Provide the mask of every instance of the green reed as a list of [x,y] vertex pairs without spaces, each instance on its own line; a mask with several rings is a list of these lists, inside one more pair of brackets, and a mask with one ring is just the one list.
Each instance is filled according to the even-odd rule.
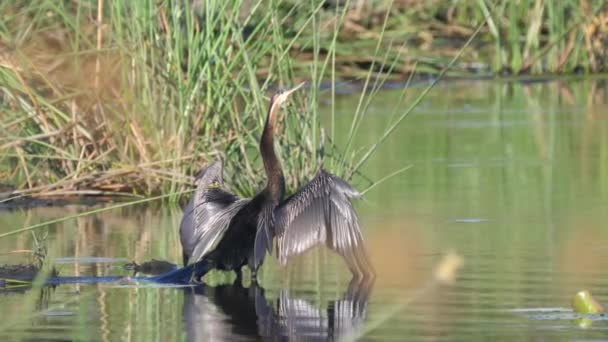
[[[267,95],[273,86],[290,86],[294,82],[288,51],[295,38],[287,38],[282,21],[288,19],[279,10],[281,3],[247,2],[250,12],[239,10],[245,2],[208,1],[203,8],[189,8],[189,2],[156,2],[151,0],[136,4],[125,1],[106,2],[82,1],[70,4],[42,1],[37,10],[27,5],[0,5],[0,11],[7,14],[7,23],[2,29],[2,47],[13,52],[0,69],[0,87],[2,91],[0,156],[3,172],[21,188],[36,188],[48,184],[56,184],[52,189],[102,189],[145,194],[183,190],[191,174],[207,162],[223,157],[234,185],[240,193],[250,194],[257,188],[259,163],[255,152],[267,105]],[[294,128],[279,136],[287,169],[293,164],[310,166],[288,176],[289,183],[296,184],[302,174],[316,168],[315,143],[302,144],[316,128],[316,110],[302,118],[287,120]],[[296,6],[298,10],[313,18],[319,7]],[[293,101],[305,110],[303,93]],[[30,51],[34,44],[42,48],[37,56]],[[89,18],[96,18],[102,25],[94,25]],[[268,68],[264,75],[260,75],[261,68]]]
[[[491,1],[431,3],[421,2],[414,7],[398,1],[328,6],[322,2],[242,0],[229,3],[211,0],[191,8],[190,1],[88,1],[64,2],[41,0],[34,4],[2,2],[0,12],[4,18],[0,28],[0,175],[26,194],[122,194],[145,195],[179,192],[191,186],[190,176],[207,162],[222,157],[225,161],[229,183],[241,195],[252,195],[262,184],[257,143],[262,127],[269,95],[278,87],[290,86],[301,80],[309,80],[309,89],[298,93],[287,107],[277,144],[286,172],[288,188],[294,189],[312,177],[322,163],[339,175],[351,178],[376,149],[353,151],[351,144],[360,129],[375,93],[391,80],[412,80],[413,73],[461,74],[467,62],[477,62],[497,71],[506,66],[513,72],[569,71],[580,65],[587,71],[599,71],[604,57],[594,49],[593,39],[601,39],[602,29],[583,40],[584,33],[604,14],[601,1],[589,1],[587,5],[574,1],[555,2],[543,1]],[[337,88],[350,85],[348,79],[364,86],[345,147],[334,145],[335,117],[332,103],[330,127],[320,127],[319,102],[328,95],[334,103]],[[454,38],[474,37],[471,50],[441,48],[443,35]],[[330,81],[329,95],[318,90],[323,81]],[[406,115],[396,114],[398,125]],[[389,126],[383,140],[395,129]],[[479,35],[472,35],[480,27]]]

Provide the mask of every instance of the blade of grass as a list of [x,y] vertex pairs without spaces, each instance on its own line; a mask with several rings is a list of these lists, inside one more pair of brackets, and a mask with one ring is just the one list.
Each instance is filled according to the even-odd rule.
[[485,24],[485,21],[479,25],[456,55],[440,73],[422,92],[393,124],[379,137],[378,141],[371,146],[360,159],[353,168],[353,173],[358,171],[363,164],[370,158],[377,149],[395,130],[399,125],[425,97],[428,92],[442,79],[445,74],[454,64],[460,57],[464,51],[472,42]]

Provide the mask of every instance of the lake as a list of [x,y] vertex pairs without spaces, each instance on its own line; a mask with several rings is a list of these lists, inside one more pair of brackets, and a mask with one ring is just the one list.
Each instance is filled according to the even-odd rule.
[[[375,180],[411,164],[411,168],[371,189],[357,207],[378,279],[370,287],[349,284],[350,274],[340,258],[325,249],[313,250],[283,269],[270,257],[261,271],[261,287],[222,282],[201,288],[152,286],[127,282],[107,284],[75,284],[26,291],[0,291],[0,340],[126,340],[130,341],[215,340],[434,340],[596,340],[608,337],[608,319],[598,315],[583,321],[570,310],[570,300],[579,290],[590,290],[600,302],[608,303],[608,228],[608,88],[605,80],[568,80],[533,82],[450,81],[439,84],[387,140],[363,168],[363,175]],[[113,210],[52,225],[35,233],[48,249],[47,259],[64,276],[128,275],[124,263],[154,259],[181,262],[178,231],[181,209],[170,207],[141,207]],[[410,88],[381,91],[372,101],[353,146],[353,152],[375,142],[389,124],[423,88],[424,84]],[[90,209],[81,205],[0,212],[0,233]],[[325,127],[336,131],[336,145],[345,145],[359,94],[336,96],[334,118],[324,115]],[[35,238],[29,233],[0,239],[0,264],[26,262]],[[435,279],[435,269],[446,254],[457,253],[464,262],[452,284],[439,284]],[[322,111],[330,112],[330,98],[322,97]],[[363,190],[368,184],[360,180],[355,186]]]

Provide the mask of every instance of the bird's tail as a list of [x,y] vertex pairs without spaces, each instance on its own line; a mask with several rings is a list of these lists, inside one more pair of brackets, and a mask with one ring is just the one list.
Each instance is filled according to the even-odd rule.
[[187,284],[191,283],[193,279],[197,280],[203,276],[209,271],[211,267],[210,263],[206,262],[198,262],[169,272],[161,275],[149,278],[148,279],[153,282],[161,283],[174,284]]
[[162,283],[177,284],[185,284],[190,283],[194,273],[194,264],[192,264],[157,276],[149,278],[152,282]]

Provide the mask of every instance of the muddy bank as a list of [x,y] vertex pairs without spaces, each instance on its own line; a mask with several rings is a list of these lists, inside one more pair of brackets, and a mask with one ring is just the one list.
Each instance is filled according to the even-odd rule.
[[18,209],[26,209],[39,207],[54,206],[79,205],[90,206],[102,203],[112,203],[117,201],[117,199],[125,197],[120,195],[112,196],[68,196],[64,195],[54,196],[48,196],[43,192],[34,196],[24,195],[17,191],[7,191],[3,192],[0,192],[0,211]]
[[4,265],[0,266],[0,286],[3,281],[7,283],[13,281],[26,282],[30,282],[34,280],[40,269],[36,265],[30,264],[20,264],[16,265]]
[[49,206],[62,206],[72,204],[75,202],[62,198],[57,198],[49,199],[35,198],[27,196],[20,196],[16,197],[9,194],[4,194],[0,193],[0,210],[8,210],[26,208],[24,209],[31,208]]
[[[29,288],[40,272],[41,268],[34,264],[17,264],[15,265],[0,265],[0,292],[4,291],[21,290]],[[58,276],[58,271],[53,267],[47,275],[52,278]]]

